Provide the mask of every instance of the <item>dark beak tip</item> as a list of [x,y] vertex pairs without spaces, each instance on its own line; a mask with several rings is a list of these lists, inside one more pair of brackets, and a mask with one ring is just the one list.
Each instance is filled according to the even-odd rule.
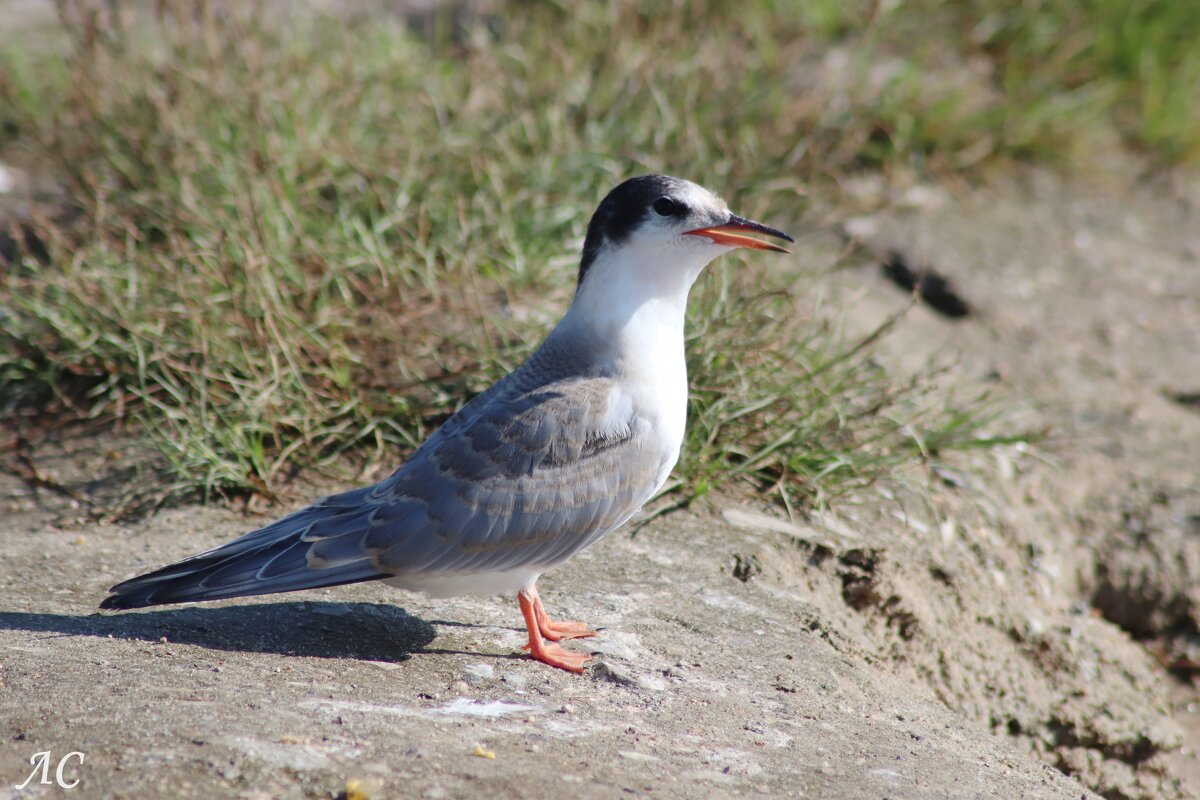
[[748,230],[752,230],[762,234],[778,238],[793,244],[795,243],[794,238],[784,232],[761,223],[734,214],[730,214],[730,224]]

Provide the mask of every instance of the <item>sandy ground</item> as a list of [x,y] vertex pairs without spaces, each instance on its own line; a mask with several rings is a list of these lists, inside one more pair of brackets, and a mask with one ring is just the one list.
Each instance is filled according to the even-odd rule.
[[[359,779],[377,797],[614,796],[888,798],[1200,798],[1198,695],[1194,686],[1200,592],[1200,494],[1196,474],[1200,418],[1186,394],[1200,390],[1200,214],[1184,183],[1114,178],[1072,183],[1039,171],[983,187],[889,190],[870,180],[846,187],[868,212],[843,225],[861,248],[861,266],[827,275],[821,306],[841,309],[850,328],[865,328],[907,301],[880,273],[877,254],[895,250],[950,277],[975,311],[955,321],[918,306],[885,342],[882,358],[901,371],[948,363],[939,381],[964,393],[988,387],[1021,413],[998,430],[1047,428],[1051,438],[1033,447],[1007,447],[956,460],[954,470],[879,489],[812,520],[788,522],[771,506],[726,500],[656,519],[636,533],[618,532],[542,581],[551,612],[605,626],[600,639],[573,645],[599,654],[589,674],[578,678],[522,659],[519,616],[512,598],[435,601],[371,585],[127,614],[98,614],[96,605],[112,582],[226,540],[266,519],[228,508],[178,508],[126,525],[86,523],[72,501],[8,475],[0,485],[0,788],[17,797],[331,798]],[[125,452],[117,442],[84,439],[40,445],[37,468],[102,499]],[[78,788],[13,787],[29,776],[31,755],[83,753],[64,773]],[[844,246],[837,234],[815,229],[801,243],[802,264],[817,269]]]
[[[1068,181],[1043,171],[1026,172],[976,188],[915,187],[883,196],[873,180],[848,189],[887,209],[846,221],[843,231],[864,248],[864,268],[839,277],[846,297],[883,254],[900,253],[912,268],[931,268],[950,278],[974,310],[966,319],[951,320],[922,308],[885,342],[889,363],[915,369],[930,359],[950,366],[941,381],[961,393],[992,385],[1010,410],[1025,409],[1012,426],[1046,430],[1048,438],[1032,451],[998,452],[955,493],[991,523],[965,538],[984,562],[997,558],[996,544],[1014,558],[1028,593],[1003,598],[1028,616],[1025,633],[1010,632],[1030,645],[1065,620],[1058,613],[1101,616],[1142,642],[1153,662],[1105,629],[1071,630],[1068,639],[1037,644],[1042,656],[1064,645],[1072,651],[1059,665],[1044,664],[1041,700],[1031,696],[1033,716],[997,717],[995,705],[976,706],[971,698],[991,693],[992,668],[983,667],[957,689],[943,676],[930,679],[952,703],[997,730],[1005,726],[1045,758],[1110,797],[1200,796],[1200,730],[1195,679],[1200,661],[1200,406],[1196,400],[1200,381],[1200,197],[1194,175],[1142,177],[1130,163],[1112,162],[1104,173]],[[874,274],[849,315],[858,324],[895,308],[898,301],[878,293]],[[962,510],[948,504],[941,517],[962,527]],[[1080,657],[1083,643],[1097,648],[1100,662]],[[1010,573],[999,590],[1014,590]]]
[[83,751],[80,793],[89,797],[330,797],[355,777],[375,785],[378,797],[641,796],[688,797],[1079,797],[1080,786],[946,708],[929,689],[894,676],[887,664],[838,631],[804,581],[735,579],[730,554],[778,547],[780,533],[734,529],[704,516],[679,516],[629,536],[614,536],[547,581],[546,602],[557,612],[605,626],[598,663],[585,678],[549,669],[519,657],[523,637],[512,600],[434,602],[372,586],[313,592],[307,595],[112,616],[93,612],[104,586],[128,572],[173,558],[184,550],[217,544],[246,523],[223,510],[181,509],[129,528],[89,527],[85,533],[42,525],[5,530],[0,641],[4,658],[0,774],[23,781],[32,752]]

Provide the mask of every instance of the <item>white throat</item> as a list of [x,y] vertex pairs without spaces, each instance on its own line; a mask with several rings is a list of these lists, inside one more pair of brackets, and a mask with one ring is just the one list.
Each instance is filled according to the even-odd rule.
[[660,337],[677,340],[681,349],[688,294],[706,264],[728,249],[697,238],[694,245],[667,244],[660,242],[632,242],[619,246],[606,248],[597,255],[561,324],[591,337],[599,344],[634,356],[637,352],[652,348]]

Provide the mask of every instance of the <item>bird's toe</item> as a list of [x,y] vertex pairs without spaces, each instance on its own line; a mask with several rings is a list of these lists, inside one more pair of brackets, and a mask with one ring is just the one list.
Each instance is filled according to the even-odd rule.
[[530,654],[534,659],[555,667],[576,673],[583,673],[585,664],[592,659],[592,655],[567,650],[556,644],[551,643],[545,643],[540,647],[530,648]]
[[544,624],[539,626],[544,637],[552,641],[579,638],[588,638],[597,636],[598,632],[592,629],[585,623],[577,621],[548,621]]

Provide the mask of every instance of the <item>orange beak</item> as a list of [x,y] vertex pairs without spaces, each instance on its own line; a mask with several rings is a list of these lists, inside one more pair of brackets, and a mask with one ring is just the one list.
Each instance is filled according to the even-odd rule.
[[780,246],[741,234],[740,231],[752,231],[795,243],[794,239],[781,231],[771,228],[760,223],[731,214],[729,221],[721,225],[689,231],[684,235],[704,236],[717,244],[786,253],[791,252]]

